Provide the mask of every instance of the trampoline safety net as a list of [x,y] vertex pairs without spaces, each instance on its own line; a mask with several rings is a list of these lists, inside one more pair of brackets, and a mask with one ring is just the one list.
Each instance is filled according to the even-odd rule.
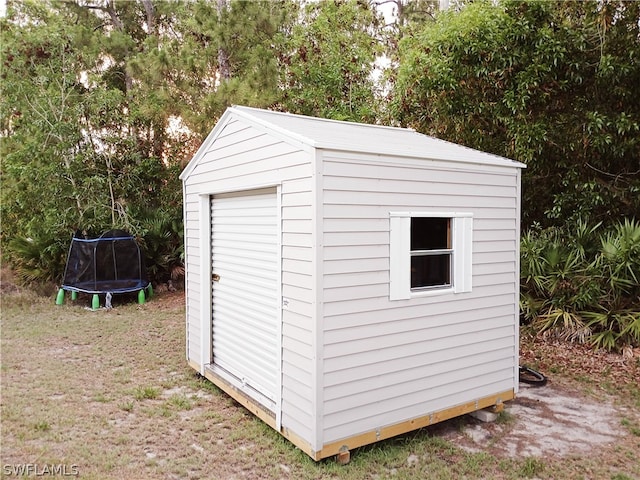
[[94,239],[73,238],[70,247],[62,286],[64,290],[93,294],[134,292],[145,288],[149,285],[144,258],[136,241],[128,232],[121,230],[111,230]]

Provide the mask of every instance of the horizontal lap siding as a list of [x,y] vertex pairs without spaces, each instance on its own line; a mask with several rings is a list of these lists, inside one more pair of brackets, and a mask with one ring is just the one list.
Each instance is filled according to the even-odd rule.
[[[323,434],[325,443],[434,412],[513,388],[515,355],[516,247],[518,236],[516,216],[518,187],[515,169],[500,167],[457,166],[458,171],[440,162],[398,165],[390,162],[367,164],[365,156],[347,159],[325,152],[323,166],[323,343]],[[413,210],[473,212],[473,291],[462,294],[453,293],[389,302],[389,212]]]
[[289,299],[289,304],[282,314],[283,325],[282,388],[283,395],[282,424],[310,442],[312,384],[311,313],[312,264],[311,213],[312,170],[309,154],[241,121],[231,119],[224,127],[185,180],[185,241],[187,272],[186,278],[188,345],[189,359],[200,364],[200,298],[203,288],[210,288],[208,279],[200,279],[199,268],[202,256],[199,250],[200,235],[208,236],[209,232],[199,232],[199,195],[248,190],[267,185],[281,185],[282,245],[282,295]]

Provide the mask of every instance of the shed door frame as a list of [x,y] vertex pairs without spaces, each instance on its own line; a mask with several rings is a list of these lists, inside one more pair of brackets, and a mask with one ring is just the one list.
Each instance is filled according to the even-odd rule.
[[277,381],[275,402],[267,401],[266,396],[260,404],[275,414],[276,429],[279,431],[281,427],[282,405],[282,266],[282,223],[281,184],[266,184],[264,185],[256,185],[240,190],[230,190],[218,191],[200,195],[200,209],[199,224],[200,240],[199,245],[202,263],[199,267],[202,280],[200,308],[201,342],[200,348],[202,361],[200,372],[203,376],[206,368],[213,371],[234,387],[256,400],[255,391],[247,392],[245,387],[238,379],[215,367],[213,363],[213,351],[212,336],[213,318],[212,305],[213,297],[212,293],[213,283],[211,236],[212,220],[211,201],[214,196],[227,193],[245,193],[250,194],[258,189],[275,188],[276,194],[278,234],[277,247],[278,256],[277,261],[279,268],[277,286],[277,344],[276,344],[278,371],[276,375]]

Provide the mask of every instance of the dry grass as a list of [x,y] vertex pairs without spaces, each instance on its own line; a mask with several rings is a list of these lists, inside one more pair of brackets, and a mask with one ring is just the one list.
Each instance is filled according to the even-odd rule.
[[[353,452],[351,465],[341,467],[331,460],[315,463],[205,380],[196,376],[186,363],[184,351],[184,309],[182,293],[166,294],[143,306],[114,300],[115,309],[92,312],[83,308],[89,302],[55,307],[53,299],[17,292],[2,297],[1,435],[3,476],[7,476],[6,464],[76,465],[81,479],[178,479],[197,478],[226,479],[315,479],[514,478],[640,478],[637,456],[640,446],[640,438],[632,433],[640,427],[636,416],[628,416],[626,443],[586,455],[567,458],[507,459],[488,452],[470,453],[439,437],[436,429],[426,429]],[[460,428],[463,418],[452,421],[452,428]],[[635,409],[632,399],[624,403]]]

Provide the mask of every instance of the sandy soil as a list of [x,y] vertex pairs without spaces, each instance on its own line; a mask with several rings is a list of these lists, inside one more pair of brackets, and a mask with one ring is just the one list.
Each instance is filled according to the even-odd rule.
[[443,425],[439,434],[463,448],[473,452],[488,452],[497,456],[514,458],[533,457],[560,457],[588,452],[605,445],[612,445],[629,434],[621,425],[622,418],[635,418],[636,423],[640,418],[637,413],[614,405],[610,400],[597,401],[567,387],[555,384],[551,380],[546,386],[534,387],[522,383],[516,399],[505,404],[506,421],[482,422],[467,415],[464,426],[452,424]]

